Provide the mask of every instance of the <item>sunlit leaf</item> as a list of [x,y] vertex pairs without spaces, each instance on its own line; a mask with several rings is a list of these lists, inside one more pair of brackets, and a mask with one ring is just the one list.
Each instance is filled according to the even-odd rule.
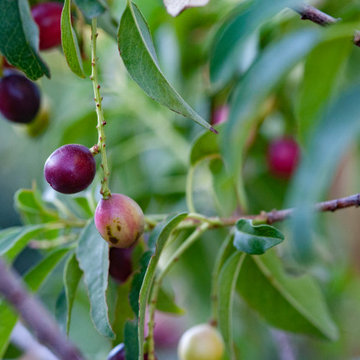
[[127,69],[130,75],[146,93],[150,97],[161,104],[166,106],[173,111],[191,119],[208,129],[213,129],[204,119],[193,110],[169,83],[160,69],[149,29],[142,14],[134,3],[128,0],[126,9],[122,16],[118,33],[118,43],[120,54]]
[[79,265],[84,274],[84,278],[88,293],[91,306],[91,317],[96,328],[102,335],[113,338],[114,336],[109,320],[108,313],[108,308],[106,298],[106,293],[108,285],[109,259],[109,249],[108,245],[100,235],[96,228],[93,219],[83,230],[80,236],[76,254]]
[[63,9],[61,17],[61,36],[62,46],[65,57],[70,69],[77,75],[82,78],[85,78],[79,47],[75,33],[72,27],[71,14],[71,0],[65,0]]

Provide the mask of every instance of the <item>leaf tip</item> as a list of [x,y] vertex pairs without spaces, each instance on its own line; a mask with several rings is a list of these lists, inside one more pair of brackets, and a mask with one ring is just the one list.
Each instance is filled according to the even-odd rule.
[[220,133],[215,129],[216,128],[210,127],[209,130],[215,134],[216,134],[216,135]]

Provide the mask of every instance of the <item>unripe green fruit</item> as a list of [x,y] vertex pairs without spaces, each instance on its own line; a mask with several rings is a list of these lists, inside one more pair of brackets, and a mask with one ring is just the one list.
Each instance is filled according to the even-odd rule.
[[136,202],[130,198],[122,194],[112,194],[109,199],[101,199],[97,206],[95,213],[95,225],[101,235],[111,246],[121,248],[128,248],[136,242],[144,232],[144,216],[142,210]]
[[207,324],[201,324],[191,328],[184,333],[181,338],[178,347],[178,355],[180,360],[221,360],[224,353],[224,344],[220,333],[213,327]]

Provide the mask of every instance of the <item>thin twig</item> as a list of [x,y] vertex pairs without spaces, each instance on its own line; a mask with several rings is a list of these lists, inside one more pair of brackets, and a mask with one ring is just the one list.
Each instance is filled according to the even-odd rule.
[[[256,215],[249,215],[235,216],[227,218],[211,217],[206,218],[207,223],[209,224],[209,228],[229,227],[235,225],[238,220],[243,219],[250,219],[259,224],[272,224],[276,222],[282,221],[292,216],[297,209],[292,208],[279,210],[273,210],[269,212],[262,212]],[[360,193],[350,196],[332,200],[318,203],[313,206],[313,210],[320,212],[334,212],[341,209],[352,207],[360,207]],[[183,222],[181,222],[177,228],[179,230],[198,226],[202,221],[195,215],[190,214]]]
[[35,334],[39,341],[45,344],[56,354],[63,360],[82,360],[84,359],[80,353],[59,329],[56,323],[48,312],[36,298],[29,294],[22,283],[20,278],[8,268],[4,262],[0,258],[0,294],[4,296],[5,300],[15,308],[25,322],[33,329]]
[[[321,26],[325,26],[332,25],[342,20],[339,18],[335,18],[329,15],[310,5],[303,4],[293,8],[293,10],[300,14],[302,19],[311,21]],[[360,47],[360,31],[355,31],[354,37],[353,41],[355,45]]]

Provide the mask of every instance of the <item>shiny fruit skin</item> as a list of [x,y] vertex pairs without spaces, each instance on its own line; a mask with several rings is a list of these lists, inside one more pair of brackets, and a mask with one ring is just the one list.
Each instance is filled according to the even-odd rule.
[[97,206],[95,213],[95,225],[102,237],[108,242],[110,246],[121,248],[128,248],[136,242],[142,234],[144,230],[144,216],[142,210],[136,202],[130,198],[122,194],[112,194],[110,198],[106,199],[101,199]]
[[5,118],[16,123],[29,123],[34,119],[40,108],[40,92],[37,85],[24,76],[13,71],[9,71],[9,74],[0,79],[0,111]]
[[57,46],[61,44],[61,20],[62,4],[57,2],[44,2],[36,5],[31,9],[32,15],[39,29],[39,37],[40,41],[39,46],[40,50],[50,49]]
[[109,257],[110,262],[109,269],[109,273],[113,279],[120,283],[124,283],[129,277],[132,273],[133,269],[132,264],[132,254],[133,248],[128,248],[124,249],[112,247],[110,248]]
[[178,347],[178,355],[180,360],[221,360],[224,353],[224,344],[221,336],[215,328],[207,324],[201,324],[191,328],[184,333],[181,338]]
[[230,109],[228,105],[226,104],[216,107],[212,115],[211,125],[219,125],[227,121],[229,114]]
[[269,146],[267,156],[268,166],[271,173],[275,176],[281,178],[287,179],[291,177],[296,169],[299,161],[300,155],[300,151],[299,146],[296,141],[291,138],[281,138],[272,142]]
[[93,156],[89,149],[83,145],[69,144],[61,147],[54,151],[47,160],[44,167],[44,174],[47,181],[53,189],[61,193],[70,194],[79,192],[87,188],[93,181],[96,171],[96,164]]

